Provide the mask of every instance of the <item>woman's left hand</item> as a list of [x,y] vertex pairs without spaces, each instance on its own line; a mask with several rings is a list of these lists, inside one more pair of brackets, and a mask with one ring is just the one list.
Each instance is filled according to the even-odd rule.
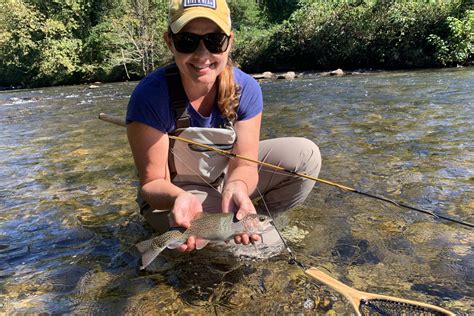
[[[241,220],[243,218],[248,214],[256,214],[256,210],[250,198],[249,198],[247,185],[244,181],[240,180],[233,180],[226,183],[224,190],[222,194],[222,210],[224,213],[235,212],[237,220]],[[242,234],[234,237],[234,241],[238,244],[242,243],[246,245],[260,240],[260,236],[256,234],[250,236],[247,234]]]

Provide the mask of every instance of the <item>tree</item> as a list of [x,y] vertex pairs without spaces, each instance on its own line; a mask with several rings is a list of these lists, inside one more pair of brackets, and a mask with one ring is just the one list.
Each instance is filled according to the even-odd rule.
[[114,16],[111,20],[112,31],[117,40],[115,43],[116,51],[111,61],[113,65],[123,65],[129,78],[129,69],[136,75],[143,76],[151,72],[158,66],[169,60],[170,56],[166,47],[162,39],[162,34],[166,31],[167,25],[167,2],[162,0],[130,0],[124,2],[122,14]]
[[5,0],[0,2],[0,85],[8,86],[13,85],[23,85],[36,74],[36,63],[39,52],[39,47],[38,43],[42,36],[41,32],[42,26],[41,20],[42,16],[36,13],[32,7],[18,0]]

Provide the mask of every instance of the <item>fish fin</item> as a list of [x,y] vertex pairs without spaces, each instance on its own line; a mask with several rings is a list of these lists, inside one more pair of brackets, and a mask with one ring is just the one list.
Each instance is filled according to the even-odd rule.
[[151,248],[142,253],[142,259],[141,257],[142,264],[140,268],[141,269],[143,270],[144,269],[162,252],[164,248],[159,249],[155,249]]
[[137,244],[136,243],[136,248],[138,249],[140,253],[143,253],[152,248],[152,243],[153,239],[149,239],[141,242]]
[[179,247],[181,245],[185,243],[184,241],[176,240],[177,241],[172,241],[167,244],[166,247],[170,249],[174,249]]
[[196,249],[199,250],[205,247],[210,241],[211,240],[202,239],[198,238],[197,240],[196,238]]
[[152,245],[153,239],[149,239],[136,244],[136,247],[142,255],[141,259],[142,263],[140,269],[145,269],[159,254],[163,251],[165,247],[154,249]]

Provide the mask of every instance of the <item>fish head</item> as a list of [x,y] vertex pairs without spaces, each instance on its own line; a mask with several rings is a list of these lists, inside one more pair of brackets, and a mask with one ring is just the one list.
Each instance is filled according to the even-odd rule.
[[270,230],[274,227],[272,224],[273,219],[268,216],[259,214],[247,214],[241,221],[245,232],[249,234],[261,234]]

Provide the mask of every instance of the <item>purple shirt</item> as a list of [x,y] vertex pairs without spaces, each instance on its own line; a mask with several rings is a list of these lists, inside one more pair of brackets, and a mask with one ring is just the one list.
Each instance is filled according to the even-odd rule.
[[[168,87],[165,75],[165,66],[156,70],[141,80],[132,93],[128,106],[126,118],[127,124],[133,121],[137,121],[157,129],[165,133],[174,131],[176,127],[174,113],[171,109],[171,102],[168,91]],[[237,120],[246,120],[251,118],[263,111],[263,101],[261,89],[257,81],[249,75],[237,68],[234,68],[234,79],[240,88],[240,102],[237,111]],[[223,127],[226,121],[221,115],[216,102],[209,117],[204,117],[195,110],[187,100],[187,110],[189,114],[191,127]]]

